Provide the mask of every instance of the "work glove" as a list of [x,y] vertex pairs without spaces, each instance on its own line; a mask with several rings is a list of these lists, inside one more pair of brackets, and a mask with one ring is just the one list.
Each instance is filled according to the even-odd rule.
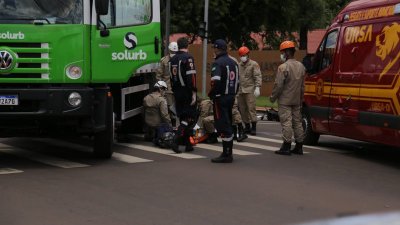
[[196,93],[197,92],[192,92],[192,100],[190,104],[192,106],[194,106],[196,103],[197,98]]
[[259,97],[260,95],[260,88],[258,87],[256,87],[254,93],[255,97]]

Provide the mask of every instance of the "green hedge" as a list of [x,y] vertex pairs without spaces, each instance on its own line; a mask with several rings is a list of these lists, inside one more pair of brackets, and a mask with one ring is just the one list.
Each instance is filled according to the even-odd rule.
[[269,99],[269,95],[268,97],[266,96],[260,96],[256,98],[256,106],[259,107],[268,107],[277,108],[278,106],[279,105],[275,102],[276,103],[271,103]]

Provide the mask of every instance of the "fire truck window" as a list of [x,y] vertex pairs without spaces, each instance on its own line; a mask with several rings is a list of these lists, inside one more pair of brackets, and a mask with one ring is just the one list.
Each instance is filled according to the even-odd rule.
[[323,69],[329,67],[332,63],[334,55],[337,42],[337,34],[338,34],[337,30],[328,34],[327,38],[326,39],[326,44],[325,49],[323,55],[321,69]]
[[324,48],[326,39],[325,41],[325,38],[320,45],[320,46],[317,50],[312,62],[312,71],[311,69],[310,74],[314,74],[319,72],[320,71],[323,53]]

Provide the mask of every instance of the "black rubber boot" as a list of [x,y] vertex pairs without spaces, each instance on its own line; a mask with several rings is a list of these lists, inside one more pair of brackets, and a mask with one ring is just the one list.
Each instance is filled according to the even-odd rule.
[[227,150],[228,162],[226,163],[231,163],[233,160],[233,140],[232,140],[228,142],[227,143]]
[[274,152],[277,154],[284,155],[291,155],[291,150],[290,152],[291,144],[290,142],[283,142],[282,146],[281,146],[280,150]]
[[233,134],[234,136],[233,135],[233,140],[237,140],[238,138],[237,134],[238,136],[238,127],[236,125],[232,125]]
[[301,142],[296,142],[296,143],[295,147],[291,150],[291,153],[301,155],[303,155],[303,148],[302,150],[303,143]]
[[249,137],[245,134],[243,126],[240,122],[237,126],[238,128],[238,136],[237,141],[240,142],[241,142],[248,138]]
[[190,152],[194,151],[194,149],[192,145],[191,146],[190,141],[188,145],[186,145],[185,150],[185,152]]
[[218,143],[218,134],[214,132],[214,133],[209,134],[208,138],[206,139],[206,143],[212,144],[217,143]]
[[185,127],[183,138],[185,147],[185,152],[192,152],[194,150],[193,146],[190,141],[190,130],[191,132],[190,126],[186,126],[188,127]]
[[257,122],[252,122],[252,126],[250,134],[252,135],[256,135],[256,126]]
[[251,130],[250,123],[246,123],[245,126],[244,132],[247,134],[250,134],[251,132]]
[[211,162],[216,163],[232,163],[233,161],[232,153],[233,147],[233,140],[229,141],[223,141],[223,151],[221,155],[219,157],[215,158],[212,159]]
[[180,137],[177,135],[175,135],[173,139],[172,145],[171,147],[174,152],[180,154],[178,153],[182,153],[183,152],[179,150],[179,145],[181,137]]
[[179,145],[183,144],[182,143],[186,145],[185,139],[185,132],[186,126],[182,124],[178,127],[178,128],[176,132],[173,140],[172,149],[175,153],[182,153],[181,149],[180,151],[179,149]]

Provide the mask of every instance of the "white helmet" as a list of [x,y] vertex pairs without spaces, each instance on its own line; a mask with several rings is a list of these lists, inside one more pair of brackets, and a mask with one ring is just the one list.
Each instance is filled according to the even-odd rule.
[[167,85],[166,82],[162,81],[157,81],[154,86],[154,87],[159,88],[163,88],[167,89]]
[[177,52],[179,50],[178,47],[178,46],[177,42],[170,42],[169,46],[168,47],[169,50],[173,52]]

